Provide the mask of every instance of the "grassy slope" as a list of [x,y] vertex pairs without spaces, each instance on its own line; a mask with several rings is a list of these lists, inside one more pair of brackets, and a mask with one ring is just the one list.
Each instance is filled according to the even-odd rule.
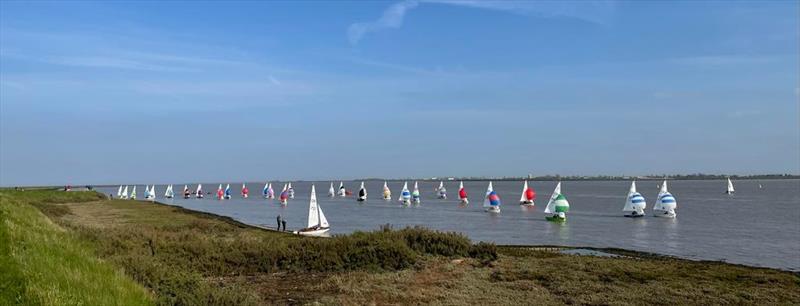
[[47,207],[48,203],[90,201],[99,199],[95,193],[58,193],[47,191],[18,192],[9,190],[0,190],[0,304],[53,305],[111,305],[115,304],[136,305],[152,304],[152,299],[144,288],[125,276],[119,269],[97,259],[94,255],[90,245],[55,225],[34,206]]
[[461,238],[422,231],[365,233],[331,239],[307,239],[245,227],[230,220],[171,207],[140,202],[115,200],[65,204],[46,204],[37,206],[56,222],[94,247],[100,257],[119,267],[156,293],[158,303],[223,304],[276,304],[320,302],[332,304],[613,304],[800,304],[800,277],[793,273],[708,262],[696,262],[666,258],[606,258],[571,256],[519,248],[500,248],[500,258],[488,266],[465,254],[474,250]]

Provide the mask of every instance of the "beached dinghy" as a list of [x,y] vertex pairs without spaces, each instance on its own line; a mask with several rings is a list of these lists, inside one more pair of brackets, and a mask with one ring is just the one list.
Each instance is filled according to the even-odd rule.
[[483,204],[483,206],[486,212],[495,213],[500,213],[500,209],[501,201],[499,196],[493,189],[493,185],[491,181],[490,181],[488,186]]
[[443,183],[443,181],[440,181],[440,183],[437,189],[437,197],[440,199],[447,199],[447,191]]
[[347,194],[346,188],[344,187],[343,182],[340,181],[339,189],[338,194],[341,197],[345,197]]
[[117,198],[121,198],[123,189],[123,187],[124,186],[120,185],[117,192],[116,196]]
[[191,192],[187,185],[185,185],[183,191],[183,195],[184,199],[186,199],[190,198]]
[[198,184],[195,193],[195,197],[198,199],[202,199],[204,196],[202,188],[202,184]]
[[137,193],[136,190],[136,186],[135,184],[132,188],[131,193],[129,199],[134,200],[135,200],[137,196],[136,193]]
[[461,181],[459,187],[459,192],[458,190],[459,195],[460,203],[464,205],[468,204],[469,203],[468,196],[463,184],[463,181]]
[[231,199],[232,196],[231,191],[230,184],[226,184],[226,187],[224,191],[224,199]]
[[402,204],[407,206],[411,204],[411,193],[408,188],[407,182],[404,182],[403,188],[401,192],[401,196],[400,196],[399,200]]
[[415,180],[414,189],[411,194],[412,198],[412,203],[416,205],[419,205],[421,202],[421,198],[417,180],[416,182]]
[[388,186],[388,182],[386,181],[384,182],[383,191],[383,199],[389,201],[391,200],[391,191]]
[[128,199],[128,187],[127,184],[124,188],[122,193],[120,197],[122,199]]
[[733,194],[735,191],[733,184],[729,176],[727,179],[727,183],[726,194]]
[[641,194],[636,191],[636,185],[634,180],[631,184],[627,197],[625,205],[622,212],[626,212],[625,217],[629,217],[633,218],[642,217],[645,215],[644,209],[646,208],[646,203],[645,199]]
[[330,182],[330,186],[328,192],[328,196],[331,197],[335,197],[336,193],[332,182]]
[[288,193],[288,185],[286,184],[284,184],[282,191],[280,194],[279,198],[281,206],[282,205],[287,205],[288,203],[289,194]]
[[164,197],[170,199],[174,197],[173,185],[171,184],[169,186],[168,184]]
[[245,199],[247,199],[249,195],[249,190],[244,182],[242,185],[241,194],[241,196]]
[[364,183],[362,180],[360,187],[358,196],[357,201],[361,202],[366,200],[367,198],[367,192],[364,185]]
[[288,195],[290,199],[294,199],[295,193],[294,189],[291,182],[288,183],[288,187],[287,189]]
[[566,214],[569,210],[569,204],[565,196],[561,192],[561,182],[558,182],[549,200],[544,212],[547,214],[554,214],[551,216],[546,216],[546,220],[556,222],[562,222],[566,221]]
[[293,233],[308,236],[321,236],[327,233],[330,229],[329,224],[321,208],[317,202],[316,194],[314,185],[312,184],[311,194],[310,198],[309,209],[309,213],[308,218],[307,227]]
[[669,193],[666,179],[662,184],[653,209],[654,213],[653,212],[654,217],[675,218],[676,214],[675,210],[677,205],[677,201],[671,193]]
[[534,201],[536,196],[536,194],[533,188],[528,186],[528,182],[527,179],[524,183],[521,195],[519,204],[522,205],[529,206],[533,206],[535,205]]

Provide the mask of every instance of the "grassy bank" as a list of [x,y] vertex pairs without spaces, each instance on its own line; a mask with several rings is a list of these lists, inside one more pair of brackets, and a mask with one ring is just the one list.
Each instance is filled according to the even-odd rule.
[[[800,304],[800,277],[792,273],[709,262],[696,262],[667,258],[606,258],[566,255],[525,248],[498,248],[490,244],[474,245],[463,235],[434,232],[422,229],[381,230],[326,239],[305,238],[248,227],[228,219],[167,206],[142,202],[98,199],[96,194],[37,191],[18,192],[2,190],[3,214],[8,210],[33,213],[63,236],[70,238],[81,255],[123,281],[127,276],[149,290],[156,304],[222,304],[235,305],[313,303],[336,304],[623,304]],[[4,279],[16,279],[12,292],[22,292],[41,281],[28,274],[14,272]],[[9,239],[12,248],[21,248],[16,239]],[[54,222],[48,223],[34,206]],[[131,292],[143,292],[134,286]]]
[[124,275],[118,267],[100,260],[96,256],[92,245],[72,232],[67,231],[52,223],[36,206],[54,216],[64,214],[56,204],[66,202],[84,202],[99,199],[96,193],[76,193],[34,192],[22,194],[6,191],[0,191],[0,305],[22,304],[27,305],[111,305],[115,304],[136,305],[152,304],[152,298],[143,287]]

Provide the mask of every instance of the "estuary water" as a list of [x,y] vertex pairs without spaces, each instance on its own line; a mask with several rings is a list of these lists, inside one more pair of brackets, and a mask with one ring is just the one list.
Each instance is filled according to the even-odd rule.
[[[419,225],[438,230],[461,232],[474,241],[485,241],[513,245],[553,245],[621,248],[662,254],[697,260],[719,260],[732,263],[800,271],[800,180],[760,180],[734,181],[737,193],[730,195],[724,194],[726,182],[721,180],[702,180],[698,181],[669,181],[669,190],[678,200],[677,219],[653,218],[651,209],[657,194],[659,181],[637,181],[638,190],[647,200],[647,217],[631,219],[621,216],[630,181],[562,181],[562,192],[570,202],[568,221],[563,224],[547,222],[543,210],[556,183],[552,181],[533,181],[529,183],[537,192],[536,206],[532,208],[519,207],[518,203],[522,187],[522,181],[497,181],[492,184],[502,200],[502,212],[498,214],[485,213],[481,207],[488,181],[464,181],[471,204],[460,207],[457,198],[458,181],[445,181],[449,199],[437,199],[434,190],[439,181],[420,181],[421,206],[402,207],[397,200],[404,181],[389,181],[393,200],[382,200],[383,181],[365,181],[369,196],[366,202],[357,202],[354,196],[329,198],[327,194],[330,182],[315,182],[319,203],[331,225],[331,233],[338,234],[374,230],[387,223],[396,228]],[[293,182],[296,193],[286,206],[280,206],[278,199],[268,200],[260,196],[265,182],[247,184],[251,196],[247,199],[240,197],[241,183],[231,183],[233,199],[221,201],[213,197],[219,183],[203,183],[204,191],[213,193],[204,199],[182,199],[183,184],[174,184],[176,199],[164,199],[165,185],[156,185],[157,202],[230,217],[247,224],[274,227],[278,214],[286,219],[289,230],[306,227],[311,182]],[[344,181],[345,187],[356,195],[360,181]],[[99,192],[116,195],[117,187],[100,187]],[[277,197],[284,182],[272,182]],[[138,198],[143,199],[144,185],[137,185]],[[196,182],[188,185],[194,191]]]

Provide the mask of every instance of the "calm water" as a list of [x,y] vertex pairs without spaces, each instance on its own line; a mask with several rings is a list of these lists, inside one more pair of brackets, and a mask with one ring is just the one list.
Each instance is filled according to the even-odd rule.
[[[537,193],[536,206],[529,210],[518,205],[522,182],[495,182],[494,187],[503,200],[502,213],[498,215],[483,212],[481,205],[487,182],[473,181],[464,183],[472,201],[469,206],[459,207],[456,197],[458,182],[446,182],[449,200],[437,200],[433,189],[439,182],[421,182],[422,204],[417,207],[402,207],[397,201],[403,182],[388,182],[393,194],[393,201],[381,200],[382,181],[366,181],[369,198],[366,202],[356,202],[354,197],[342,198],[327,198],[328,182],[316,182],[319,202],[332,227],[332,233],[348,233],[358,230],[373,230],[384,224],[392,224],[395,228],[418,225],[441,230],[462,232],[475,241],[491,241],[499,244],[613,247],[671,255],[692,259],[723,260],[727,262],[800,271],[800,180],[765,180],[761,181],[735,181],[736,195],[724,195],[725,181],[670,181],[669,188],[678,200],[677,219],[647,217],[634,219],[622,217],[622,210],[630,181],[608,181],[562,182],[562,190],[572,206],[568,221],[563,225],[545,221],[543,210],[556,182],[531,182]],[[182,199],[183,184],[174,186],[177,199],[163,199],[164,185],[157,186],[158,200],[165,203],[231,217],[245,223],[274,227],[278,213],[288,220],[288,229],[305,227],[311,182],[295,182],[296,197],[284,208],[276,201],[261,198],[262,183],[248,183],[251,198],[243,199],[239,196],[241,183],[232,184],[234,199],[219,202],[210,195],[203,199]],[[658,191],[656,181],[639,181],[636,186],[648,201],[647,213],[651,214],[652,204]],[[357,193],[359,182],[345,182],[345,187]],[[218,184],[204,184],[204,190],[214,192]],[[116,194],[116,188],[99,188],[102,192]],[[142,200],[144,186],[138,186],[138,197]]]

